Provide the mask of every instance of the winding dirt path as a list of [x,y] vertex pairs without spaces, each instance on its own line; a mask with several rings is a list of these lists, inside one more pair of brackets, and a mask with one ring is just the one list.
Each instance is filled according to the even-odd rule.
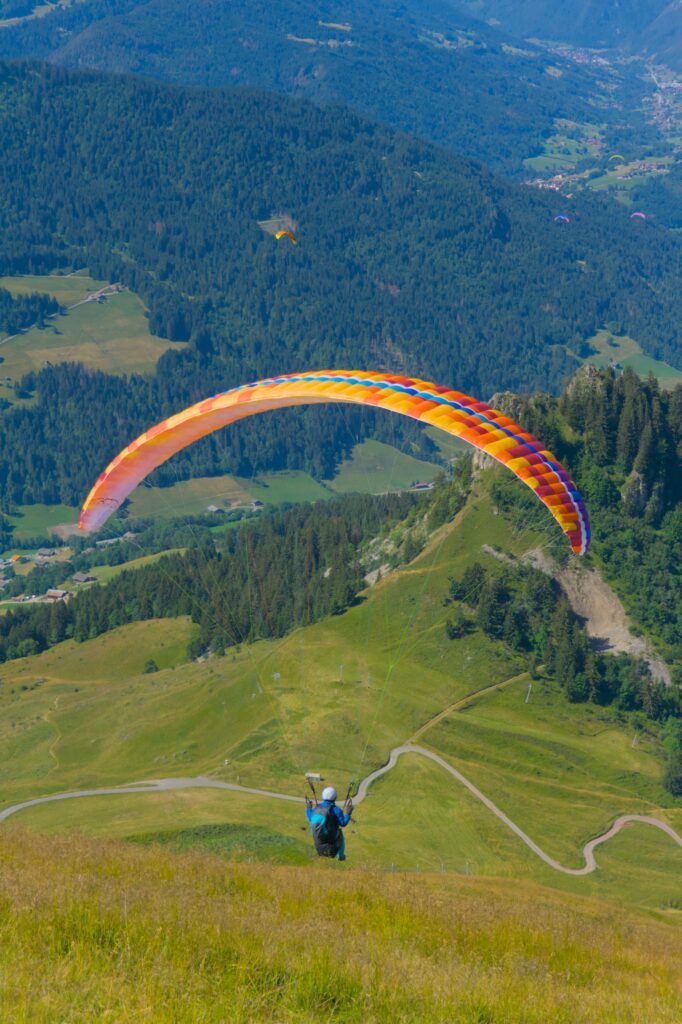
[[[596,847],[614,837],[626,826],[633,823],[646,824],[660,829],[682,848],[682,837],[668,824],[656,818],[642,815],[624,815],[619,817],[606,832],[588,842],[583,848],[584,866],[580,868],[566,867],[550,856],[467,778],[438,754],[418,745],[409,743],[394,747],[386,764],[368,775],[360,784],[354,802],[356,806],[366,798],[372,783],[395,767],[399,757],[405,754],[414,754],[425,757],[439,765],[461,784],[548,866],[564,874],[578,876],[589,875],[598,867],[593,853]],[[0,823],[19,811],[50,802],[88,797],[182,790],[194,788],[214,788],[303,804],[303,798],[220,781],[201,776],[193,778],[171,778],[144,781],[118,787],[84,790],[33,798],[0,811]]]
[[399,757],[404,754],[418,754],[431,760],[443,768],[459,782],[513,832],[545,863],[555,870],[565,874],[579,876],[590,874],[597,868],[594,852],[595,848],[615,836],[625,826],[631,823],[639,823],[651,825],[660,829],[668,835],[682,848],[682,837],[668,824],[653,817],[638,815],[621,815],[606,832],[588,842],[582,849],[585,865],[581,868],[572,868],[564,866],[550,856],[467,778],[438,754],[423,747],[409,743],[397,747],[392,750],[387,764],[374,771],[360,783],[356,804],[365,798],[372,783],[395,766]]
[[455,711],[467,706],[481,697],[505,688],[529,674],[525,671],[479,690],[473,691],[464,697],[457,700],[435,715],[416,730],[407,742],[410,746],[427,731],[449,716]]

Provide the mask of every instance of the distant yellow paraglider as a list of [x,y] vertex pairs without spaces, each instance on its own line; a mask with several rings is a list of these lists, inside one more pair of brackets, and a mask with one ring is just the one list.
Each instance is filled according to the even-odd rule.
[[293,233],[289,230],[280,230],[276,232],[275,237],[278,240],[285,236],[289,238],[293,245],[297,245],[297,239]]
[[625,162],[625,157],[619,154],[615,154],[611,156],[610,155],[608,163],[614,160],[619,160],[623,162]]

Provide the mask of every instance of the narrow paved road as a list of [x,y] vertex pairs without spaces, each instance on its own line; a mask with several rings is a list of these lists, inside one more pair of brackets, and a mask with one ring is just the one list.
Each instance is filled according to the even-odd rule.
[[63,800],[89,797],[180,790],[195,788],[214,788],[300,803],[304,798],[228,783],[200,776],[192,778],[168,778],[135,783],[119,787],[92,789],[49,795],[28,800],[0,811],[0,823],[12,815],[22,810],[46,803]]
[[[371,773],[360,783],[355,801],[356,806],[366,798],[370,787],[374,781],[394,768],[399,757],[405,754],[415,754],[428,758],[444,769],[485,806],[546,864],[555,870],[568,875],[580,876],[592,873],[597,867],[594,852],[596,847],[612,838],[627,825],[634,823],[646,824],[661,829],[682,849],[682,837],[668,824],[656,818],[640,815],[626,815],[619,817],[607,831],[587,843],[582,850],[585,863],[581,868],[566,867],[547,854],[518,826],[471,782],[460,772],[439,755],[421,746],[408,743],[392,749],[387,764]],[[0,823],[12,815],[24,809],[55,801],[87,797],[181,790],[193,788],[214,788],[302,804],[303,799],[290,795],[220,781],[201,776],[193,778],[171,778],[145,781],[120,787],[84,790],[35,798],[6,808],[0,812]]]

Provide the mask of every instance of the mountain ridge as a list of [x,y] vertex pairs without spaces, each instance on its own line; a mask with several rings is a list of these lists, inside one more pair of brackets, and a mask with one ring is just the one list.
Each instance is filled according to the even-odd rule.
[[342,103],[367,115],[518,175],[525,157],[539,149],[558,116],[586,122],[593,118],[596,102],[602,121],[613,120],[608,97],[615,79],[553,55],[549,75],[547,54],[533,46],[520,49],[505,35],[440,0],[425,4],[410,0],[400,4],[385,0],[370,5],[363,0],[314,3],[310,0],[282,0],[274,6],[265,0],[196,0],[190,6],[179,0],[91,0],[21,26],[0,31],[0,57],[49,59],[65,66],[133,73],[177,83],[215,86],[246,85],[309,98],[322,104]]

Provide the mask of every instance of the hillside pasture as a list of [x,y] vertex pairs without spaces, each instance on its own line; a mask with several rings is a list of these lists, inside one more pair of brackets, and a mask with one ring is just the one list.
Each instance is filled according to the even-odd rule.
[[368,440],[354,447],[350,457],[342,462],[333,480],[324,481],[336,493],[348,493],[355,492],[376,494],[409,489],[415,481],[432,482],[441,470],[437,465],[414,457],[387,444],[374,440]]
[[265,1020],[313,1024],[330,1013],[339,1024],[439,1024],[444,1020],[465,1024],[641,1024],[677,1024],[680,999],[680,932],[668,922],[592,899],[576,898],[527,882],[435,875],[369,875],[332,863],[306,868],[231,864],[205,853],[173,853],[166,843],[148,848],[67,837],[36,839],[34,832],[0,833],[0,881],[5,895],[0,950],[6,969],[0,977],[0,1007],[9,1007],[14,1020],[91,1022],[93,1005],[111,1020],[145,1019],[151,1006],[157,1024],[221,1024],[260,1024]]
[[108,282],[90,277],[86,272],[66,275],[53,274],[45,275],[32,275],[0,276],[0,287],[5,289],[14,295],[24,295],[37,292],[51,295],[63,306],[67,307],[83,300],[89,295],[106,287]]
[[315,480],[306,472],[294,470],[283,470],[275,472],[260,474],[253,478],[238,478],[240,484],[254,500],[260,500],[265,505],[275,506],[287,503],[314,502],[320,500],[327,500],[334,495],[322,484]]
[[[79,362],[90,368],[117,374],[152,372],[161,355],[169,349],[183,349],[185,345],[150,335],[142,301],[133,293],[123,290],[109,293],[101,301],[73,299],[81,303],[64,314],[48,319],[43,328],[33,327],[18,335],[0,342],[0,355],[4,359],[0,369],[3,379],[19,380],[27,373],[38,370],[48,363]],[[63,279],[79,283],[73,286],[76,296],[82,289],[81,278]],[[33,289],[50,292],[50,285]]]
[[[72,640],[39,656],[3,666],[0,696],[0,756],[8,768],[2,791],[3,806],[43,793],[122,784],[137,779],[200,776],[301,796],[305,771],[318,771],[342,789],[384,762],[391,748],[419,732],[419,742],[442,754],[550,854],[568,866],[580,866],[582,845],[624,812],[658,815],[682,832],[682,812],[663,789],[659,742],[654,725],[643,732],[634,746],[631,728],[611,709],[569,704],[554,682],[534,679],[529,700],[523,659],[476,632],[452,642],[445,634],[447,580],[477,559],[494,571],[500,563],[480,548],[483,543],[518,553],[539,542],[535,530],[513,533],[482,495],[450,525],[443,527],[414,562],[385,576],[345,613],[273,641],[261,641],[194,664],[183,660],[193,626],[174,620],[135,624],[77,646]],[[349,836],[354,862],[378,869],[431,870],[532,878],[582,894],[594,892],[655,907],[673,906],[678,897],[680,853],[668,837],[634,825],[596,855],[599,864],[609,863],[612,870],[583,878],[563,877],[545,866],[501,823],[440,767],[408,754],[371,791]],[[260,824],[257,797],[192,789],[184,793],[135,795],[68,801],[32,808],[8,820],[7,828],[74,829],[121,837],[211,825]],[[263,812],[276,817],[280,834],[300,840],[303,821],[297,806],[282,802]],[[142,675],[146,658],[154,657],[161,671]]]
[[[348,459],[343,461],[334,479],[320,482],[301,470],[284,470],[259,474],[251,478],[231,476],[201,477],[162,488],[142,484],[130,497],[130,519],[150,517],[168,518],[203,513],[211,503],[227,510],[232,507],[248,507],[256,500],[272,508],[283,504],[329,500],[336,493],[363,493],[374,494],[405,490],[416,480],[431,482],[441,470],[437,465],[417,459],[389,445],[372,439],[356,446]],[[447,448],[447,456],[461,451],[461,446]]]
[[253,498],[234,477],[228,475],[213,477],[199,477],[186,481],[180,481],[169,487],[153,487],[143,482],[130,496],[129,514],[124,522],[141,518],[155,517],[163,519],[201,514],[205,513],[210,504],[227,509],[233,506],[247,506],[252,504]]
[[19,548],[22,540],[38,537],[47,537],[54,527],[66,523],[77,523],[79,510],[71,506],[61,504],[57,505],[33,504],[18,507],[15,514],[6,517],[13,529],[13,536]]
[[[88,570],[88,574],[94,576],[97,582],[101,584],[106,583],[124,571],[132,571],[155,563],[164,557],[176,554],[183,554],[185,550],[178,548],[143,556],[115,565],[107,565],[95,566]],[[74,586],[67,579],[64,585]],[[80,586],[86,587],[91,584],[84,584]],[[79,589],[77,584],[74,589]]]

